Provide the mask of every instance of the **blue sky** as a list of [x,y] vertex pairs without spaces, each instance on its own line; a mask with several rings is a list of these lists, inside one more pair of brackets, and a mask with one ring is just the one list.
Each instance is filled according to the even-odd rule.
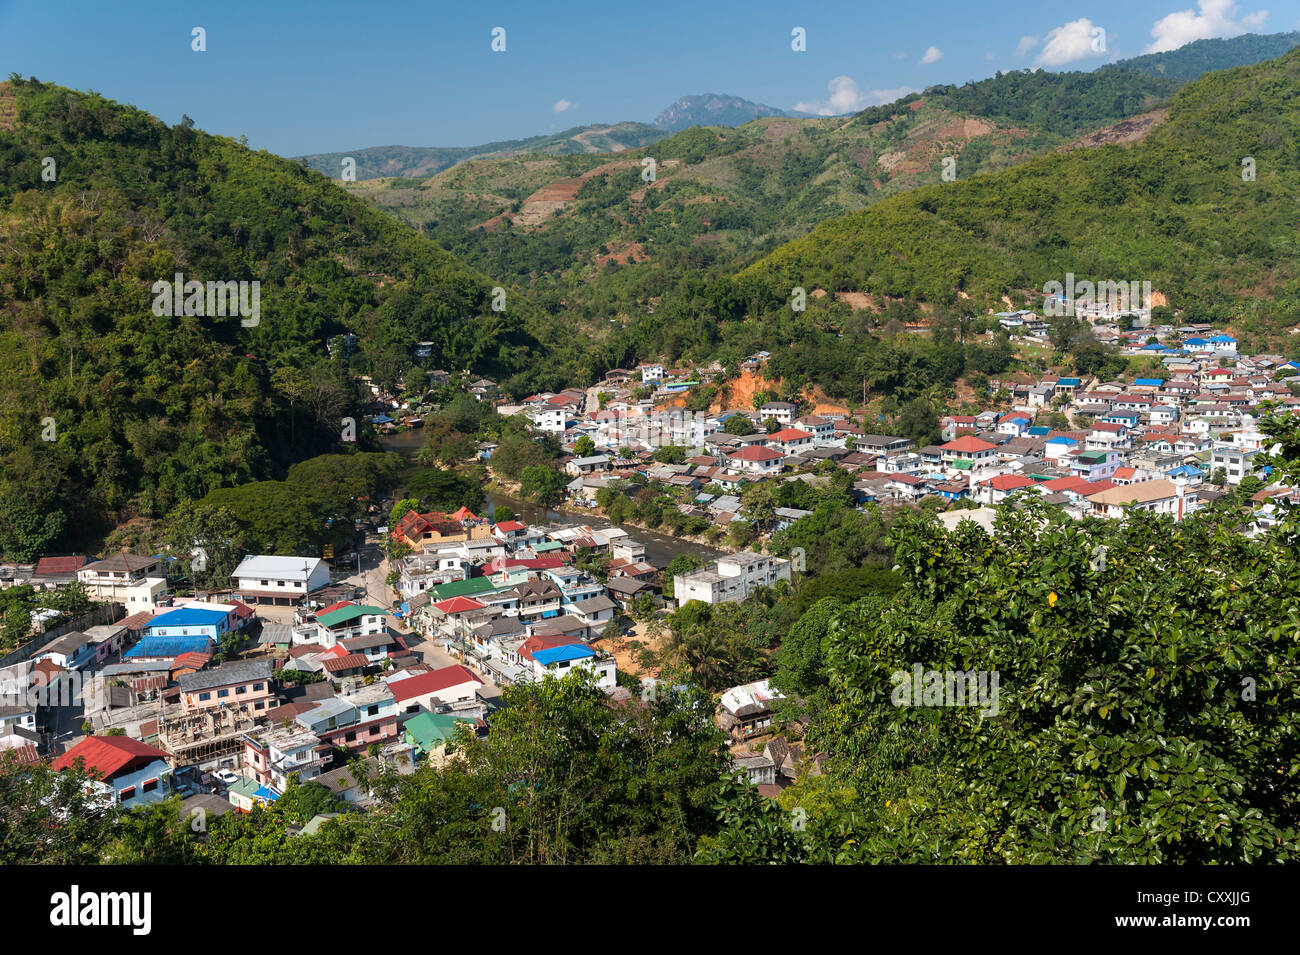
[[[953,0],[813,3],[715,0],[489,3],[263,0],[256,2],[0,0],[0,75],[16,72],[134,104],[173,124],[188,113],[202,129],[231,136],[247,135],[252,146],[290,155],[392,144],[427,146],[472,145],[598,122],[651,119],[681,95],[711,92],[732,94],[778,107],[846,113],[936,83],[961,82],[1016,68],[1079,69],[1208,36],[1279,32],[1298,28],[1300,0],[1105,0],[1101,2],[957,2]],[[506,52],[493,53],[491,30],[505,28]],[[206,30],[206,52],[191,50],[193,27]],[[790,49],[794,27],[806,30],[806,52]],[[1097,30],[1104,30],[1105,52],[1096,51]]]

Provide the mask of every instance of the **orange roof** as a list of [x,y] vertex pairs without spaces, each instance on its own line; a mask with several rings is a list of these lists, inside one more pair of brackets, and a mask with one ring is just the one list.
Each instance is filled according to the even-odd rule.
[[996,445],[990,444],[972,436],[963,436],[940,446],[941,450],[963,453],[976,453],[995,449]]

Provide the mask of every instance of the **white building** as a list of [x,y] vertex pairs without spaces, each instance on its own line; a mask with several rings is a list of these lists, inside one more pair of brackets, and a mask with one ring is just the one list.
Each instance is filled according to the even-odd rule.
[[257,555],[244,558],[231,575],[234,582],[233,597],[249,604],[276,604],[290,606],[297,603],[314,591],[330,583],[330,569],[328,564],[320,558]]
[[161,571],[159,558],[127,554],[116,554],[102,560],[85,565],[77,571],[77,578],[92,599],[107,602],[111,601],[123,603],[128,614],[144,611],[152,612],[168,591],[167,580]]
[[744,552],[719,559],[713,567],[674,577],[674,596],[680,606],[691,600],[698,600],[708,604],[743,601],[758,586],[774,586],[777,580],[791,580],[791,561],[752,552]]

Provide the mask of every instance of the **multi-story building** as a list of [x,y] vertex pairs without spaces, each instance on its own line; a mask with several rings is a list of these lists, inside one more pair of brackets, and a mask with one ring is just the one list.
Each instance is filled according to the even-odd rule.
[[258,555],[244,558],[231,575],[234,584],[232,597],[245,603],[290,606],[300,602],[311,593],[330,583],[330,569],[328,564],[320,558],[310,558]]
[[77,578],[92,599],[123,604],[128,614],[144,611],[153,611],[168,591],[167,582],[159,558],[124,554],[118,554],[83,566],[77,570]]
[[244,704],[254,714],[268,709],[273,697],[271,681],[273,664],[268,660],[233,661],[211,669],[182,675],[177,678],[183,712],[187,713],[209,708]]
[[674,577],[674,596],[680,606],[693,599],[709,604],[742,601],[759,586],[774,586],[778,580],[791,580],[791,561],[752,552],[744,552],[719,559],[713,567]]

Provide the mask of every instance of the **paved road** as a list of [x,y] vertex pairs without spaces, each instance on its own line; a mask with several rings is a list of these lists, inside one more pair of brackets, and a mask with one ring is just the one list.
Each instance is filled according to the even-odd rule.
[[[421,661],[437,668],[455,665],[461,662],[451,655],[434,641],[429,639],[412,645],[412,649],[420,657]],[[501,692],[499,687],[480,671],[475,668],[471,667],[485,683],[479,690],[479,695],[491,706],[498,705]]]
[[360,571],[358,571],[357,552],[350,554],[346,560],[334,565],[333,579],[337,582],[344,582],[364,589],[367,602],[387,609],[391,607],[394,594],[386,582],[388,568],[377,534],[367,533],[360,549]]

